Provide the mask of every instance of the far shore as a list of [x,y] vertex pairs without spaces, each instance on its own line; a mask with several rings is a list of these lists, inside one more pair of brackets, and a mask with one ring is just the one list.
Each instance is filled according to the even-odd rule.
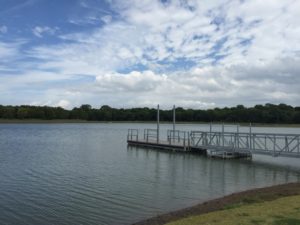
[[265,202],[275,200],[284,197],[300,195],[300,182],[292,183],[284,184],[261,188],[258,188],[240,192],[229,195],[216,199],[201,203],[197,205],[172,212],[164,214],[151,218],[132,224],[133,225],[163,225],[172,222],[177,221],[184,218],[188,218],[192,216],[196,216],[208,213],[222,210],[234,207],[238,207],[244,205],[248,205],[259,202]]
[[[63,119],[62,120],[58,119],[49,120],[35,119],[0,119],[0,124],[62,124],[69,123],[67,124],[78,123],[86,123],[88,124],[93,123],[91,124],[100,123],[139,123],[145,124],[147,123],[156,124],[156,121],[89,121],[85,120]],[[251,126],[256,127],[289,127],[293,128],[294,127],[296,128],[300,127],[300,124],[279,124],[259,123],[252,123]],[[176,124],[210,124],[207,122],[183,122],[179,121],[181,122],[176,122]],[[224,125],[233,125],[238,124],[241,126],[249,126],[249,123],[244,123],[224,122]],[[160,121],[161,124],[172,124],[172,122],[164,121]],[[223,122],[214,122],[211,124],[223,124]]]

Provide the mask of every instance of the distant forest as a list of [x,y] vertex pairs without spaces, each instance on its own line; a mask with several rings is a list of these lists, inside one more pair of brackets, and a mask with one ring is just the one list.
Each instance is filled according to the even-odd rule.
[[[91,121],[156,121],[156,109],[150,108],[144,108],[118,109],[105,105],[98,109],[94,108],[87,104],[85,104],[80,107],[73,108],[72,110],[67,110],[60,107],[36,106],[23,105],[19,106],[4,106],[0,105],[0,119],[19,119],[23,120],[28,119],[32,119],[51,120],[58,119],[62,120],[75,119]],[[267,123],[279,123],[300,124],[300,107],[294,107],[284,104],[275,105],[273,104],[267,104],[263,105],[257,105],[253,107],[245,107],[242,105],[238,105],[234,107],[217,108],[204,110],[196,109],[185,109],[180,107],[176,108],[176,121],[185,122],[238,122]],[[160,121],[172,121],[172,110],[160,110]]]

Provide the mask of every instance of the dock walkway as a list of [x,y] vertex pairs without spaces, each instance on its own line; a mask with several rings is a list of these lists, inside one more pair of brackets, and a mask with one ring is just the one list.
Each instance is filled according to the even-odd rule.
[[225,132],[223,128],[221,132],[217,131],[192,131],[168,130],[166,139],[160,139],[159,131],[152,129],[145,129],[141,136],[138,129],[128,129],[127,140],[128,145],[138,146],[180,151],[189,152],[198,152],[212,157],[229,158],[247,158],[252,156],[252,154],[259,154],[270,155],[275,157],[280,156],[287,157],[300,158],[300,134],[287,134],[265,133],[252,133],[250,127],[250,132],[248,133],[236,131],[237,132]]

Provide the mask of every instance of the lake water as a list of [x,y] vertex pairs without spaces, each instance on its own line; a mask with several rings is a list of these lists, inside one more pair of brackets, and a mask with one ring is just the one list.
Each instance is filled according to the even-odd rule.
[[[300,159],[275,158],[264,156],[255,156],[252,161],[246,160],[225,160],[205,158],[204,156],[127,147],[126,138],[128,128],[155,128],[155,124],[4,124],[0,125],[0,224],[60,225],[92,224],[125,225],[166,212],[193,205],[197,203],[246,189],[296,181],[300,181]],[[300,133],[300,128],[276,128],[276,132],[283,133]],[[190,130],[199,130],[202,125],[179,125],[177,129]],[[274,128],[253,128],[253,131],[274,131]],[[170,129],[171,125],[161,125],[162,130]]]

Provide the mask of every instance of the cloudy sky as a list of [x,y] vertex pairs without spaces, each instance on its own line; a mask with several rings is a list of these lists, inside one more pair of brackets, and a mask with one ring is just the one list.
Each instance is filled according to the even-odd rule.
[[211,108],[243,104],[247,106],[269,103],[284,103],[296,106],[300,104],[300,0],[294,0],[160,0],[4,0],[0,0],[0,104],[5,105],[11,104],[16,105],[25,104],[59,106],[70,108],[86,103],[96,107],[106,104],[115,107],[126,107],[154,106],[159,103],[163,108],[170,108],[174,103],[178,106],[196,108]]

